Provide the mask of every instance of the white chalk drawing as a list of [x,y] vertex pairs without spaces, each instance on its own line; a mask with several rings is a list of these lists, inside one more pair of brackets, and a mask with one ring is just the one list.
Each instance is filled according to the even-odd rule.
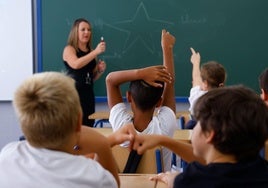
[[[140,2],[133,16],[130,15],[131,19],[126,19],[110,23],[105,22],[104,20],[100,18],[93,20],[92,26],[96,27],[102,31],[106,30],[109,28],[116,32],[120,32],[125,34],[126,38],[123,38],[124,42],[123,46],[119,49],[113,49],[117,51],[108,54],[106,53],[100,58],[104,59],[120,59],[139,41],[143,46],[147,50],[152,54],[159,54],[161,53],[156,51],[155,43],[153,35],[156,32],[160,33],[162,28],[169,28],[175,25],[175,23],[166,20],[156,19],[149,15],[146,7],[143,2]],[[72,25],[72,21],[67,18],[65,20],[68,25]],[[142,46],[138,47],[142,49]],[[156,43],[159,44],[159,42]]]
[[[152,18],[148,13],[146,8],[143,2],[141,2],[137,8],[135,13],[131,19],[124,20],[118,21],[113,24],[108,24],[106,25],[112,27],[117,30],[127,33],[127,37],[124,44],[122,52],[123,54],[127,52],[139,39],[143,45],[149,52],[153,53],[155,52],[155,48],[152,33],[152,31],[159,29],[159,25],[161,24],[161,26],[165,25],[167,26],[174,25],[174,23],[168,21],[157,19]],[[140,27],[141,24],[144,27]],[[137,25],[137,27],[134,26]]]

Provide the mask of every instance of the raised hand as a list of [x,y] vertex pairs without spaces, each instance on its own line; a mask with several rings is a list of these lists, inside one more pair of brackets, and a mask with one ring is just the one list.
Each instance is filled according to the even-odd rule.
[[162,30],[161,43],[162,48],[173,48],[173,47],[175,43],[175,37],[168,32],[164,29]]
[[200,63],[201,57],[198,51],[197,53],[193,48],[190,48],[191,52],[192,52],[191,59],[190,60],[192,64]]

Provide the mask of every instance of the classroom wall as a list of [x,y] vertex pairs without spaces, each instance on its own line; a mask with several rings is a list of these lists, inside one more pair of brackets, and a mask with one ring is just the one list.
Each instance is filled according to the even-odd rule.
[[16,88],[21,82],[23,80],[33,73],[33,36],[32,13],[32,0],[0,0],[0,50],[1,48],[0,57],[0,101],[12,100],[14,92]]

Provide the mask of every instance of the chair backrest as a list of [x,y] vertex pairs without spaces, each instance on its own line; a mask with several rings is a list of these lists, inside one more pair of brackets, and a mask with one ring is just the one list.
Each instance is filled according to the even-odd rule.
[[[176,140],[178,140],[186,142],[191,143],[191,139],[192,131],[194,130],[188,129],[177,129],[179,130],[175,130],[173,137]],[[187,162],[183,161],[185,160],[180,159],[180,163],[178,163],[177,158],[178,160],[179,155],[178,157],[175,153],[173,153],[172,158],[172,166],[176,167],[177,169],[180,168],[185,169],[186,165],[187,167]]]
[[174,139],[184,141],[189,142],[191,141],[191,137],[192,133],[193,130],[189,129],[178,129],[176,130],[175,131],[173,137]]
[[[163,166],[162,154],[162,150],[160,146],[159,146],[152,149],[147,150],[142,156],[142,157],[137,168],[136,173],[145,174],[154,174],[162,172]],[[129,155],[130,152],[128,148],[120,146],[121,145],[117,145],[112,148],[112,152],[114,156],[115,160],[117,164],[118,170],[119,173],[123,173],[125,167],[128,159]]]

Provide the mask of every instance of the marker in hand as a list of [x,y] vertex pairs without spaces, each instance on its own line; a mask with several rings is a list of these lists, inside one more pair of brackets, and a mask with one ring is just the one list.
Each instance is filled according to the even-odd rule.
[[101,42],[104,42],[104,37],[101,37]]

